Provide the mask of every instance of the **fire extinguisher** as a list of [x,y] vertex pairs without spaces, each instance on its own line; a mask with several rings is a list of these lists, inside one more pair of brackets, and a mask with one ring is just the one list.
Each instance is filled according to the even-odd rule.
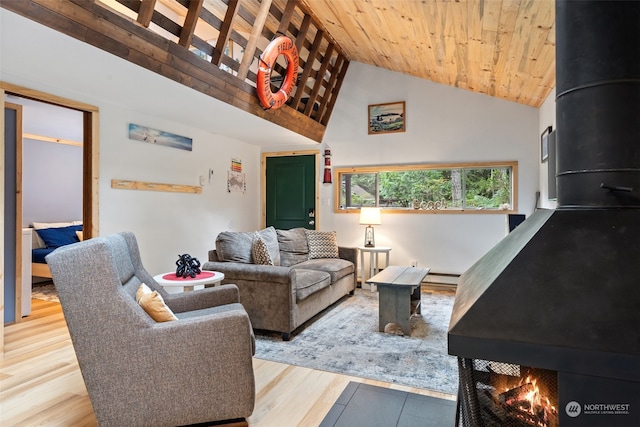
[[331,170],[331,152],[328,148],[324,150],[324,176],[323,183],[332,183]]

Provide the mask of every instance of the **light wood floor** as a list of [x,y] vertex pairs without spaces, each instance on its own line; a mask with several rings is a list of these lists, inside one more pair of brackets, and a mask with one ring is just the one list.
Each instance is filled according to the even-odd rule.
[[[5,352],[0,364],[0,425],[4,427],[17,426],[96,426],[97,424],[79,369],[59,303],[33,300],[32,314],[19,323],[5,326]],[[248,420],[251,427],[318,426],[349,381],[353,381],[454,400],[454,396],[413,388],[272,362],[254,358],[254,366],[257,398],[254,412]]]

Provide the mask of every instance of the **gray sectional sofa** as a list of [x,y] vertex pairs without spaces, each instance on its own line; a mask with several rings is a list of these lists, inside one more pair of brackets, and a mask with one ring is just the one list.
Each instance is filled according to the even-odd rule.
[[222,284],[235,284],[240,290],[240,301],[249,315],[254,329],[280,332],[284,341],[291,339],[290,334],[305,322],[343,297],[354,292],[357,282],[357,248],[337,247],[335,232],[323,232],[299,228],[288,230],[279,230],[269,227],[256,232],[221,232],[216,239],[216,250],[209,250],[209,261],[203,264],[202,269],[222,272],[225,276]]

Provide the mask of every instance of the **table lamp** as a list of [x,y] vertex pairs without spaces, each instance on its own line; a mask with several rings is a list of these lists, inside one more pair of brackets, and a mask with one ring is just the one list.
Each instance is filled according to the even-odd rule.
[[365,234],[364,247],[375,247],[374,230],[373,225],[381,225],[381,217],[380,213],[381,209],[377,207],[361,207],[360,214],[360,221],[359,221],[361,225],[368,225],[365,229]]

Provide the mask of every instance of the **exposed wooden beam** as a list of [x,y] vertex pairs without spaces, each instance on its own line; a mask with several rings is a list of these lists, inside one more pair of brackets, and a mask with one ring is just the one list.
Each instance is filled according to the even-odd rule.
[[324,59],[318,72],[316,78],[314,86],[308,100],[304,113],[305,115],[310,116],[313,110],[313,106],[315,103],[319,93],[321,87],[324,80],[324,76],[327,69],[330,64],[331,56],[333,52],[334,43],[330,43],[325,53]]
[[338,75],[342,65],[345,58],[342,54],[339,54],[333,67],[329,81],[326,88],[325,87],[325,92],[316,114],[316,118],[319,119],[323,117],[325,113],[329,100],[334,89],[337,81]]
[[255,19],[253,29],[248,41],[241,64],[238,71],[237,76],[243,81],[246,77],[250,66],[253,61],[258,41],[267,18],[272,0],[263,0]]
[[300,4],[298,0],[289,0],[286,6],[281,20],[276,33],[286,34],[288,27],[296,7]]
[[181,31],[179,40],[179,44],[184,47],[189,48],[192,40],[202,7],[204,0],[193,0],[189,2],[189,6],[185,20]]
[[336,102],[337,98],[339,92],[349,65],[349,61],[345,60],[338,74],[337,83],[334,88],[330,94],[325,93],[325,97],[329,99],[328,105],[326,110],[322,116],[318,118],[318,122],[326,126],[332,113],[334,107]]
[[137,22],[141,24],[141,25],[145,27],[149,27],[153,14],[155,8],[156,0],[146,0],[141,2],[140,8],[138,13]]
[[295,43],[297,51],[300,52],[304,44],[312,19],[311,15],[305,14],[299,31],[296,37],[296,41]]
[[224,20],[220,29],[219,35],[212,57],[212,63],[217,66],[220,66],[223,58],[225,49],[229,40],[231,33],[232,25],[239,10],[239,0],[229,0]]
[[[248,69],[245,80],[238,78],[236,74],[210,63],[177,43],[183,27],[158,10],[153,10],[151,22],[155,23],[153,31],[136,22],[142,3],[138,0],[116,0],[133,12],[127,15],[113,10],[110,6],[99,1],[73,0],[62,1],[40,0],[23,0],[7,2],[0,1],[0,7],[12,11],[140,66],[186,86],[276,124],[317,142],[321,142],[327,126],[320,122],[321,117],[328,119],[326,111],[322,114],[314,111],[310,117],[288,105],[276,110],[264,110],[259,103],[255,89],[256,73]],[[326,41],[332,42],[326,33],[316,44],[320,50],[307,58],[307,54],[312,48],[318,26],[313,17],[296,8],[289,23],[287,34],[296,38],[296,46],[302,46],[301,69],[307,62],[311,68],[315,62],[324,62]],[[255,41],[254,58],[264,44],[275,32],[276,25],[267,26],[265,18],[251,16],[252,23],[262,22],[262,30]],[[223,21],[215,17],[206,9],[208,0],[204,0],[198,21],[198,33],[201,25],[220,31]],[[316,99],[316,104],[329,106],[331,101],[324,98],[332,96],[330,86],[324,79]],[[288,9],[282,0],[272,0],[267,19],[280,21],[286,15],[274,10],[274,4],[280,2],[282,10]],[[233,41],[244,48],[249,42],[236,30],[231,30],[227,43]],[[258,3],[253,4],[253,10],[242,11],[242,0],[228,0],[240,2],[236,12],[239,16],[258,13]],[[220,63],[238,71],[240,65],[229,56],[223,55]],[[193,33],[190,46],[212,46],[208,53],[213,53],[213,46],[209,45]],[[188,0],[173,0],[186,11],[189,5]],[[326,73],[339,73],[342,68],[330,65]],[[316,78],[319,72],[312,69],[308,72],[308,79]],[[177,38],[154,30],[156,25]],[[298,88],[308,94],[312,88]]]
[[298,84],[294,98],[291,104],[292,107],[297,110],[305,90],[306,84],[312,70],[313,64],[318,54],[320,45],[323,39],[324,33],[322,30],[318,30],[317,32],[303,71],[302,75],[300,76]]

